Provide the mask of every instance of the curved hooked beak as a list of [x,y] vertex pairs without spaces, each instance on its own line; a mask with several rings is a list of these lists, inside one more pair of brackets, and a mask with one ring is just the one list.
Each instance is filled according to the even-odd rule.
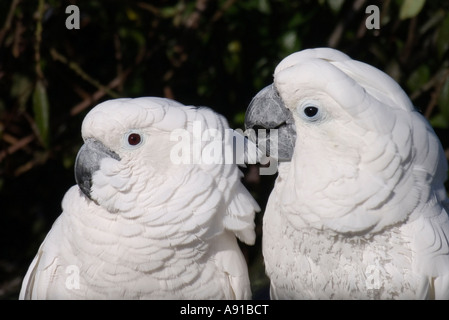
[[100,169],[100,163],[103,158],[109,157],[121,161],[120,157],[114,152],[109,149],[100,142],[94,139],[87,139],[79,151],[76,158],[75,163],[74,169],[75,173],[75,178],[76,182],[83,193],[90,199],[94,201],[91,197],[92,177],[95,172]]
[[[260,149],[265,151],[267,155],[277,158],[280,161],[290,161],[293,154],[296,138],[296,130],[293,117],[290,111],[285,106],[281,98],[275,88],[273,83],[263,89],[253,98],[246,111],[245,118],[245,127],[250,139],[257,144]],[[272,130],[276,130],[277,135],[273,135]],[[265,146],[261,145],[265,142]]]

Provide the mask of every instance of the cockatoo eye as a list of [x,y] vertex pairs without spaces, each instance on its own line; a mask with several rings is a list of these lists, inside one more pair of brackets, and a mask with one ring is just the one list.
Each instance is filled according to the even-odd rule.
[[128,137],[128,143],[133,146],[137,145],[141,142],[141,138],[140,134],[134,133],[130,133]]
[[314,103],[308,102],[298,106],[297,111],[298,115],[304,120],[308,121],[309,122],[313,122],[317,121],[321,119],[323,115],[318,103]]
[[315,116],[318,113],[319,109],[317,107],[313,106],[306,106],[308,107],[304,108],[304,113],[307,117],[311,118]]
[[124,143],[125,147],[131,148],[135,148],[139,146],[143,143],[144,139],[143,135],[140,133],[135,131],[131,131],[124,135]]

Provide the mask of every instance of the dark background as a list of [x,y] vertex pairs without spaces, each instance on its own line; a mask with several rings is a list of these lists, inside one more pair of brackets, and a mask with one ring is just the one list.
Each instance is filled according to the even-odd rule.
[[[399,82],[417,107],[430,120],[449,155],[449,1],[401,0],[370,1],[328,0],[284,1],[280,0],[100,1],[13,0],[0,2],[0,299],[17,299],[22,279],[41,242],[60,212],[60,204],[65,191],[74,184],[73,167],[75,156],[81,144],[80,128],[84,115],[99,102],[116,97],[159,96],[173,98],[185,104],[206,105],[225,115],[233,128],[242,128],[245,110],[252,97],[263,87],[272,82],[272,73],[277,63],[290,53],[307,48],[327,46],[339,49],[356,59],[369,63],[386,72]],[[258,243],[253,247],[242,246],[248,260],[255,298],[265,297],[267,284],[260,249],[262,211],[257,217]],[[245,182],[259,203],[264,207],[275,176],[258,176],[252,168],[246,170]],[[372,3],[380,8],[380,29],[367,29],[365,8]],[[65,23],[70,14],[65,14],[66,6],[76,4],[80,10],[80,29],[67,30]]]

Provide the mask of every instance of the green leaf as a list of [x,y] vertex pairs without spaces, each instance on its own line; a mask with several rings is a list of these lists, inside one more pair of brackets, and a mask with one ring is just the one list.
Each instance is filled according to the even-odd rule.
[[431,74],[430,68],[426,65],[425,66],[424,64],[420,66],[415,70],[413,72],[409,77],[407,81],[407,86],[410,92],[414,92],[421,89],[425,84],[429,81]]
[[168,6],[170,7],[165,7],[160,10],[161,16],[164,18],[170,18],[174,17],[177,13],[178,12],[178,8],[175,6]]
[[18,73],[14,73],[12,77],[12,84],[10,93],[12,97],[16,98],[18,102],[19,109],[24,111],[25,106],[33,91],[33,82],[27,77]]
[[440,58],[442,58],[449,48],[449,15],[448,13],[443,21],[439,29],[438,28],[437,42],[436,42],[438,54]]
[[268,0],[259,0],[258,3],[258,8],[261,13],[265,14],[269,14],[271,13],[271,9],[270,4]]
[[338,13],[341,9],[345,1],[346,0],[328,0],[328,2],[329,6],[334,13]]
[[121,38],[125,39],[129,39],[134,42],[137,43],[138,47],[140,48],[144,47],[146,43],[145,36],[139,31],[131,28],[123,27],[118,29],[118,33],[120,37]]
[[445,82],[443,85],[438,98],[438,105],[441,112],[441,114],[449,123],[449,78],[446,78]]
[[241,111],[234,115],[233,122],[234,125],[237,126],[242,127],[243,129],[244,125],[245,115],[245,111]]
[[241,52],[241,46],[242,48],[240,41],[236,40],[235,40],[228,43],[228,51],[231,53],[237,53]]
[[134,21],[138,21],[139,19],[139,14],[137,12],[130,8],[126,8],[126,15],[129,20]]
[[42,81],[43,80],[38,80],[35,86],[32,99],[33,103],[34,119],[41,143],[47,148],[49,145],[49,103],[46,89]]
[[445,129],[449,128],[449,119],[445,117],[443,117],[445,116],[441,113],[434,116],[430,119],[430,123],[433,128]]
[[402,20],[409,19],[407,18],[412,18],[418,15],[424,6],[426,1],[427,0],[404,0],[400,8],[399,17]]
[[292,30],[287,32],[282,36],[281,41],[282,47],[286,53],[287,54],[297,51],[300,49],[301,45],[300,39],[298,37],[297,32]]

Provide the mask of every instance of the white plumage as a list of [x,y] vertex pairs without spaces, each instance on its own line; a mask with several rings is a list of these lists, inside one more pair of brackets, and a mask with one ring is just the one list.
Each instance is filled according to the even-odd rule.
[[264,215],[263,236],[263,251],[267,274],[271,278],[271,298],[286,299],[388,299],[449,298],[449,204],[443,184],[447,174],[447,163],[442,147],[430,125],[414,108],[408,97],[396,82],[378,69],[350,58],[337,50],[321,48],[296,52],[286,58],[276,67],[273,86],[285,108],[291,111],[296,129],[296,144],[290,161],[280,163],[278,176]]
[[[89,112],[83,121],[82,134],[86,148],[78,154],[76,174],[80,182],[67,191],[62,202],[63,212],[55,223],[41,246],[24,279],[20,299],[250,299],[251,295],[247,266],[236,240],[236,236],[249,245],[254,243],[254,213],[260,209],[241,182],[241,173],[235,164],[194,162],[175,163],[172,152],[180,142],[172,137],[173,130],[186,129],[188,141],[195,142],[192,129],[195,124],[202,128],[201,135],[210,128],[223,135],[219,142],[224,154],[233,150],[232,141],[225,135],[228,125],[225,119],[208,108],[187,107],[171,100],[159,98],[113,99],[102,103]],[[204,137],[199,143],[201,152],[215,140]]]

